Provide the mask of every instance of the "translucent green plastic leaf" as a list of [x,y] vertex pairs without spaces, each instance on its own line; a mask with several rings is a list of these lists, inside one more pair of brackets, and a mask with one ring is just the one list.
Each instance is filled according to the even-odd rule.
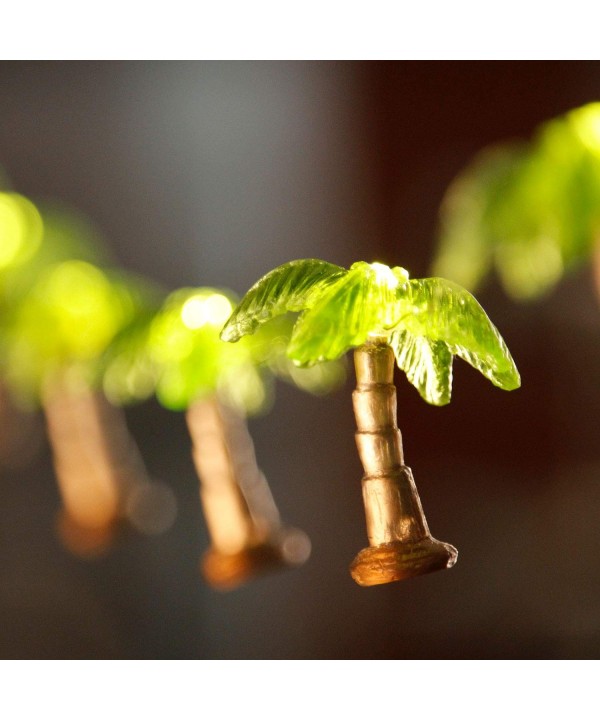
[[264,276],[248,291],[223,328],[220,339],[229,342],[235,342],[245,335],[253,333],[258,326],[279,315],[289,312],[298,312],[312,305],[315,297],[324,289],[347,273],[345,269],[324,261],[313,259],[305,259],[292,261],[276,268]]
[[[349,350],[372,340],[388,342],[393,349],[399,366],[426,401],[436,405],[448,404],[451,395],[453,354],[463,358],[501,388],[514,389],[520,385],[519,374],[504,342],[481,307],[470,293],[454,283],[438,278],[410,281],[406,270],[377,263],[356,262],[348,271],[331,272],[324,283],[311,279],[310,271],[318,261],[299,261],[277,269],[258,282],[242,302],[243,312],[233,313],[221,336],[235,340],[246,324],[250,333],[257,325],[286,310],[303,311],[297,320],[288,343],[285,332],[271,345],[288,344],[287,355],[297,366],[306,367],[340,358]],[[288,278],[294,273],[296,288],[302,289],[295,294],[289,283],[277,281],[277,272]],[[273,293],[269,301],[257,302],[261,294]],[[269,363],[283,374],[276,358]],[[304,283],[302,274],[309,269],[308,281]]]
[[331,286],[317,297],[314,306],[301,315],[295,327],[287,353],[298,365],[309,365],[326,360],[334,360],[340,357],[349,349],[363,344],[370,337],[387,336],[390,329],[398,323],[403,308],[397,299],[397,290],[408,280],[408,274],[401,268],[392,269],[379,263],[358,262],[353,264],[348,273],[335,281]]
[[402,288],[405,293],[402,303],[406,309],[400,328],[418,336],[423,336],[432,341],[444,341],[451,353],[457,355],[477,369],[495,385],[508,391],[520,387],[520,377],[514,362],[506,345],[499,333],[475,298],[466,290],[452,282],[441,278],[428,278],[410,281]]
[[405,373],[410,383],[415,387],[426,402],[436,405],[444,405],[450,402],[452,382],[452,354],[444,341],[432,341],[422,336],[415,336],[405,330],[398,330],[391,333],[388,341],[394,352],[398,365]]

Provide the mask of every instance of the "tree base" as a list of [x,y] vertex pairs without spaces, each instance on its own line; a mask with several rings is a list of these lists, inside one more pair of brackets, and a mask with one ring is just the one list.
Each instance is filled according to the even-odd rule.
[[458,551],[451,545],[438,541],[431,537],[427,537],[421,541],[408,543],[397,541],[366,548],[359,552],[350,566],[350,574],[357,584],[365,587],[393,582],[436,571],[451,568],[457,560]]
[[268,572],[275,571],[303,564],[308,558],[310,554],[310,541],[304,532],[294,528],[287,528],[280,531],[274,536],[259,544],[245,548],[236,553],[230,554],[223,553],[215,549],[208,550],[201,559],[201,570],[204,577],[209,584],[218,590],[231,590],[251,579]]
[[120,529],[120,523],[116,521],[107,525],[95,527],[82,525],[64,510],[60,510],[57,516],[55,528],[58,537],[64,547],[71,553],[83,559],[93,559],[105,555],[111,548]]

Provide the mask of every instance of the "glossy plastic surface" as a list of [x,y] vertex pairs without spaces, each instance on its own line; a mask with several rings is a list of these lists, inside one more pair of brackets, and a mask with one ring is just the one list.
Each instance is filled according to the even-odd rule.
[[312,305],[315,294],[346,273],[345,269],[322,260],[308,259],[292,261],[276,268],[261,278],[246,294],[227,322],[221,335],[222,339],[228,342],[235,342],[245,335],[253,333],[258,326],[286,312],[298,312]]
[[272,316],[269,308],[276,307],[282,311],[293,309],[287,300],[269,297],[264,314],[260,306],[261,295],[255,289],[268,286],[274,294],[278,287],[266,279],[277,277],[280,271],[289,279],[284,292],[286,298],[295,297],[293,308],[298,309],[298,297],[294,295],[289,267],[294,266],[293,278],[306,288],[299,269],[304,266],[311,283],[308,304],[298,318],[293,330],[287,352],[289,357],[301,367],[339,358],[349,350],[374,340],[386,342],[393,348],[399,366],[427,402],[441,406],[451,400],[452,362],[454,354],[469,363],[498,387],[509,391],[520,386],[520,377],[506,344],[477,301],[469,292],[452,282],[439,278],[410,280],[407,271],[400,267],[391,268],[380,263],[356,262],[348,271],[328,274],[323,280],[314,279],[315,261],[296,261],[273,271],[250,290],[224,328],[222,337],[236,337],[246,328],[252,333],[258,318]]

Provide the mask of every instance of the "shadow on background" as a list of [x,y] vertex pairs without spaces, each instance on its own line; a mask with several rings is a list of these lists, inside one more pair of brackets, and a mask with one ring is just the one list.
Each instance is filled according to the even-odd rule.
[[[152,538],[127,535],[109,556],[87,563],[66,555],[52,532],[59,503],[48,448],[34,420],[18,464],[1,469],[0,582],[0,655],[5,658],[596,658],[600,639],[599,512],[600,315],[589,268],[562,281],[550,297],[525,306],[512,304],[492,282],[477,295],[509,345],[523,378],[521,390],[502,394],[466,365],[456,361],[453,402],[445,408],[429,407],[398,373],[399,425],[433,536],[458,546],[459,560],[454,570],[364,590],[351,581],[347,565],[366,542],[351,402],[352,379],[333,396],[319,400],[280,383],[272,413],[249,422],[259,460],[284,518],[310,535],[314,554],[304,567],[264,578],[231,593],[214,592],[202,582],[197,562],[207,545],[185,419],[150,402],[126,410],[128,421],[151,475],[169,484],[179,500],[179,517],[168,534]],[[194,285],[226,286],[242,294],[265,271],[292,258],[317,257],[346,266],[359,259],[405,265],[414,277],[427,275],[434,251],[438,207],[448,183],[479,149],[492,142],[527,136],[543,120],[599,98],[600,63],[373,62],[16,63],[0,62],[0,161],[15,189],[33,199],[49,197],[77,206],[101,228],[123,266],[172,288]]]

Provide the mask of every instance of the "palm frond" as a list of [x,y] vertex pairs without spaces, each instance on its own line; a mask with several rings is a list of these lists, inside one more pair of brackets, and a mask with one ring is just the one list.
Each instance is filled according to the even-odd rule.
[[221,333],[221,339],[228,342],[235,342],[245,335],[253,333],[258,326],[285,312],[298,312],[311,306],[316,296],[324,289],[347,273],[345,269],[324,261],[312,259],[292,261],[276,268],[261,278],[246,294],[226,323]]
[[407,307],[400,328],[434,342],[444,341],[452,355],[457,355],[478,370],[495,385],[508,391],[520,387],[520,377],[513,359],[502,337],[479,303],[468,291],[452,282],[441,278],[427,278],[409,281],[406,286],[406,296],[400,300]]

